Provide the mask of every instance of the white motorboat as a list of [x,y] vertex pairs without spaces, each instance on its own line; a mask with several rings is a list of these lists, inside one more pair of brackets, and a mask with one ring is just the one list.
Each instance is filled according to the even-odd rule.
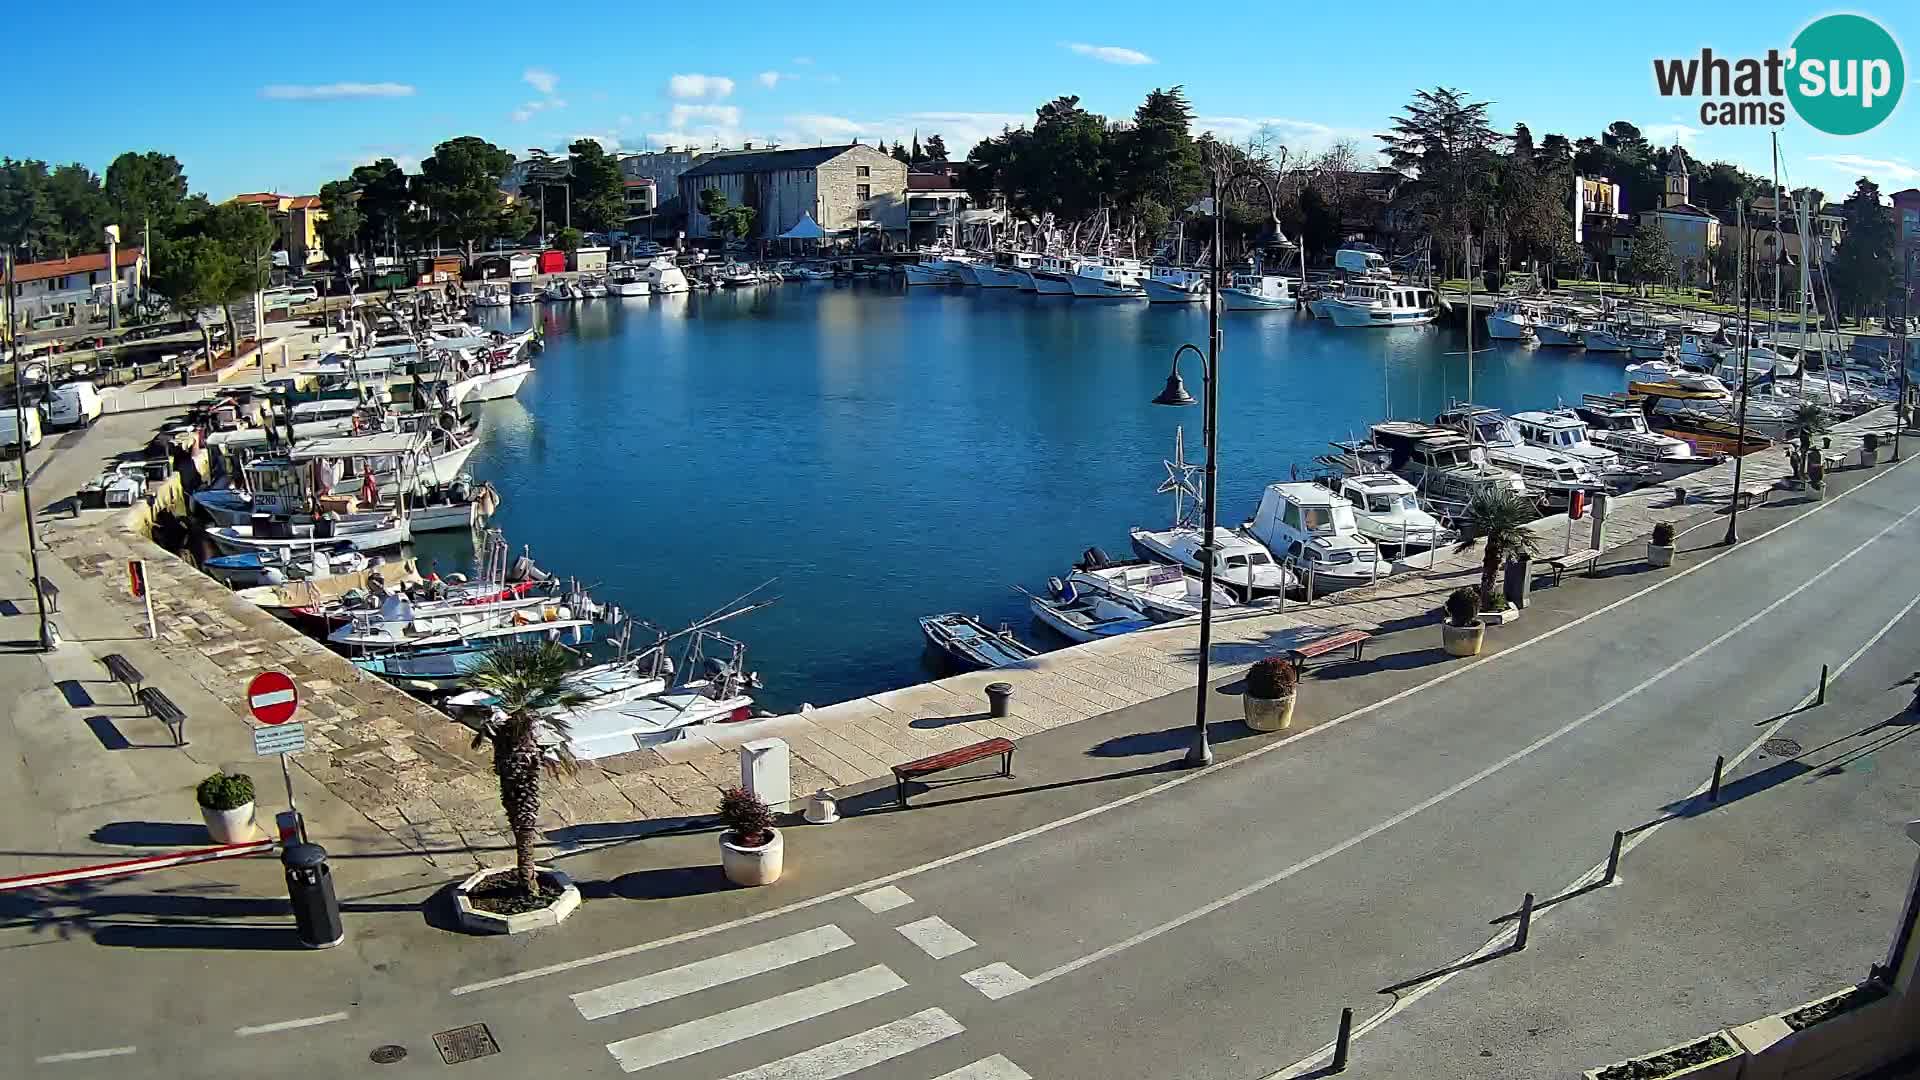
[[580,299],[581,295],[577,288],[572,284],[564,280],[555,280],[547,285],[541,292],[541,299],[550,302],[572,302]]
[[[618,703],[579,710],[570,717],[568,747],[578,760],[593,760],[677,740],[687,728],[710,723],[742,722],[755,716],[749,691],[759,688],[760,678],[744,668],[745,645],[705,630],[694,635],[681,672],[680,681],[667,690]],[[704,649],[709,642],[731,648],[730,659],[705,658]]]
[[1500,489],[1525,498],[1529,493],[1526,482],[1517,474],[1488,463],[1483,449],[1472,444],[1462,433],[1431,425],[1405,421],[1386,421],[1370,426],[1371,443],[1336,443],[1364,472],[1384,466],[1408,479],[1423,497],[1451,514],[1464,507],[1477,493]]
[[1056,578],[1049,583],[1054,589],[1054,598],[1030,595],[1030,606],[1036,620],[1068,640],[1083,643],[1121,635],[1156,625],[1154,621],[1139,611],[1103,595],[1081,596],[1076,586],[1061,582]]
[[583,277],[576,286],[582,298],[606,298],[609,294],[609,289],[603,280],[598,277]]
[[1299,305],[1294,289],[1294,279],[1281,274],[1266,272],[1237,272],[1232,276],[1230,285],[1222,290],[1221,305],[1225,310],[1234,311],[1269,310],[1295,310]]
[[1521,437],[1516,422],[1498,410],[1470,404],[1458,404],[1435,417],[1436,426],[1457,431],[1483,450],[1490,464],[1516,474],[1525,480],[1530,490],[1544,497],[1550,505],[1565,506],[1574,491],[1590,490],[1602,486],[1599,478],[1582,460],[1557,449],[1529,443]]
[[366,555],[345,543],[296,551],[291,549],[246,551],[241,553],[209,557],[201,562],[200,570],[235,589],[356,573],[366,570],[372,564]]
[[1420,504],[1418,493],[1411,483],[1391,471],[1350,472],[1321,481],[1322,485],[1337,492],[1351,506],[1357,532],[1381,548],[1395,548],[1403,555],[1451,541],[1455,535]]
[[1616,451],[1596,444],[1588,438],[1588,425],[1569,410],[1543,411],[1534,410],[1514,413],[1510,419],[1511,426],[1525,444],[1572,458],[1581,463],[1599,480],[1615,491],[1626,491],[1663,479],[1658,470],[1642,464],[1623,460]]
[[1351,504],[1346,499],[1311,481],[1269,484],[1254,515],[1244,530],[1313,582],[1315,595],[1333,589],[1369,583],[1390,572],[1392,567],[1383,567],[1375,544],[1359,531]]
[[475,307],[508,307],[511,303],[511,292],[509,284],[502,282],[484,282],[477,287],[469,302]]
[[999,254],[992,263],[984,262],[973,264],[970,269],[978,285],[983,288],[1007,288],[1016,289],[1032,286],[1027,271],[1040,261],[1041,255],[1029,252],[1014,252]]
[[671,255],[661,254],[636,268],[634,272],[638,280],[647,284],[651,294],[672,294],[689,292],[690,284],[684,272],[675,262]]
[[283,520],[262,521],[261,525],[233,525],[208,530],[207,535],[225,554],[241,554],[249,552],[287,552],[289,557],[319,547],[337,548],[343,545],[360,552],[374,552],[401,546],[410,539],[410,530],[405,521],[391,515],[371,515],[336,521],[325,519],[298,524]]
[[1432,289],[1398,284],[1350,281],[1340,296],[1326,302],[1325,307],[1329,318],[1337,325],[1345,328],[1366,327],[1417,326],[1433,322],[1438,313],[1437,301]]
[[512,398],[534,369],[530,362],[522,361],[476,372],[454,386],[453,397],[464,406],[474,403]]
[[908,285],[956,285],[962,283],[955,268],[944,261],[902,264],[902,268]]
[[[583,668],[568,674],[563,680],[565,689],[586,699],[574,708],[550,710],[541,714],[542,719],[561,718],[571,725],[575,718],[594,709],[613,707],[665,691],[674,670],[672,660],[656,648],[645,653]],[[474,724],[486,722],[497,699],[487,690],[466,690],[446,698],[439,704],[455,719]]]
[[1210,272],[1203,268],[1155,264],[1150,273],[1141,283],[1150,303],[1196,303],[1205,301],[1208,295]]
[[1139,261],[1108,256],[1085,262],[1066,279],[1075,298],[1114,299],[1138,299],[1146,296],[1142,281],[1148,274]]
[[651,284],[642,278],[638,271],[631,269],[623,269],[609,278],[607,288],[613,295],[623,297],[644,297],[650,295],[653,290]]
[[1663,480],[1669,480],[1716,463],[1718,457],[1697,455],[1693,445],[1682,439],[1651,431],[1641,410],[1623,399],[1602,395],[1588,395],[1581,406],[1557,411],[1586,423],[1592,443],[1619,454],[1625,461],[1655,469]]
[[1625,330],[1616,323],[1587,327],[1582,336],[1584,346],[1588,352],[1626,354],[1631,353],[1631,342]]
[[1070,279],[1078,270],[1084,260],[1066,256],[1048,255],[1042,257],[1039,263],[1026,272],[1039,295],[1073,295],[1073,290]]
[[1508,298],[1497,301],[1494,310],[1485,317],[1486,328],[1489,338],[1497,340],[1526,340],[1533,337],[1533,326],[1539,312],[1537,303],[1517,298]]
[[[1245,598],[1280,594],[1296,585],[1295,576],[1275,561],[1267,549],[1243,531],[1216,526],[1214,531],[1213,570],[1215,583]],[[1129,531],[1134,546],[1149,556],[1186,567],[1198,573],[1204,573],[1201,551],[1204,538],[1199,527],[1178,525],[1171,529],[1158,531],[1134,528]]]
[[[1185,567],[1149,560],[1115,561],[1099,548],[1088,548],[1065,580],[1085,595],[1103,595],[1156,619],[1168,621],[1200,614],[1203,593],[1201,580]],[[1213,601],[1214,611],[1240,606],[1232,594],[1216,582]]]

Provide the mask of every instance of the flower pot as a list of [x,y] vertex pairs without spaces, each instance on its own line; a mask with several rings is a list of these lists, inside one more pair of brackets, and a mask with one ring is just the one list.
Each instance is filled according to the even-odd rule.
[[758,847],[746,847],[732,842],[732,833],[723,833],[719,838],[724,874],[731,883],[743,886],[759,886],[771,884],[781,876],[783,869],[783,839],[778,829],[771,829],[771,841]]
[[1491,626],[1502,625],[1516,621],[1520,616],[1520,608],[1510,603],[1506,608],[1495,610],[1483,610],[1478,617],[1484,625]]
[[254,822],[255,805],[252,801],[230,810],[217,810],[202,806],[201,811],[204,823],[214,843],[219,844],[245,843],[257,839],[259,834]]
[[1275,732],[1287,730],[1291,724],[1296,696],[1292,694],[1279,698],[1264,698],[1245,693],[1243,699],[1245,722],[1250,729],[1263,732]]
[[1460,657],[1476,656],[1481,652],[1485,631],[1485,624],[1477,620],[1473,624],[1466,626],[1456,626],[1450,623],[1442,623],[1444,649],[1450,655]]
[[1658,545],[1650,542],[1647,546],[1647,555],[1646,560],[1650,566],[1658,568],[1671,567],[1676,549],[1674,545]]

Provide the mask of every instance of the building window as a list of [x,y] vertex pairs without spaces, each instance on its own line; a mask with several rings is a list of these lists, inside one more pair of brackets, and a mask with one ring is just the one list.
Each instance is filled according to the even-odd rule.
[[870,166],[856,166],[856,175],[860,177],[869,177],[871,174]]
[[856,186],[856,199],[864,201],[871,198],[871,187],[867,184],[861,184]]
[[872,220],[872,215],[869,209],[863,207],[856,210],[856,219],[860,221],[868,221]]

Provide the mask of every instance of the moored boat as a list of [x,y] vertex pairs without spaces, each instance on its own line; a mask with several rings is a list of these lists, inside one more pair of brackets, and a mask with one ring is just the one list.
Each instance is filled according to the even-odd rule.
[[976,616],[956,612],[922,617],[919,624],[928,645],[961,670],[979,670],[1003,667],[1024,662],[1038,655],[1036,651],[1014,637],[1009,629],[988,630]]

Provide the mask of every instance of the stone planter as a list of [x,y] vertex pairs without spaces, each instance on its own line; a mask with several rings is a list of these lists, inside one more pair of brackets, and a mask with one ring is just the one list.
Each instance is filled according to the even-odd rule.
[[1484,640],[1485,624],[1477,620],[1474,624],[1462,627],[1442,622],[1443,645],[1447,654],[1458,657],[1477,656],[1481,651]]
[[472,932],[516,934],[559,925],[582,903],[579,890],[564,872],[540,866],[537,871],[540,878],[561,888],[561,894],[542,907],[530,911],[508,914],[490,912],[475,907],[469,894],[481,883],[499,874],[514,872],[514,867],[494,867],[481,870],[464,880],[455,890],[454,898],[458,920],[462,927]]
[[[1906,1007],[1896,996],[1873,984],[1862,984],[1732,1029],[1730,1035],[1748,1054],[1741,1080],[1776,1080],[1787,1077],[1860,1075],[1907,1052],[1912,1040],[1905,1029]],[[1857,996],[1860,1002],[1810,1022],[1804,1018],[1803,1009],[1844,1005],[1846,1000]]]
[[1659,545],[1648,542],[1646,561],[1650,566],[1658,568],[1671,567],[1675,554],[1675,545]]
[[1859,466],[1864,469],[1870,469],[1877,466],[1878,454],[1876,449],[1862,447],[1859,453]]
[[1260,698],[1246,692],[1243,696],[1245,722],[1250,729],[1263,732],[1274,732],[1285,731],[1290,727],[1297,695],[1290,695],[1280,698]]
[[744,847],[732,842],[730,833],[722,833],[719,839],[723,870],[728,880],[737,885],[746,886],[762,886],[774,883],[783,873],[783,839],[779,829],[771,829],[772,839],[767,843],[758,847]]
[[202,806],[201,812],[206,828],[215,844],[232,844],[248,842],[259,838],[259,831],[254,823],[255,803],[250,802],[230,810],[217,810]]
[[1520,617],[1521,609],[1516,605],[1510,602],[1507,608],[1495,611],[1483,610],[1478,617],[1484,625],[1491,626],[1502,625],[1516,621]]
[[[1676,1080],[1683,1077],[1692,1080],[1740,1080],[1747,1056],[1737,1042],[1724,1031],[1717,1031],[1705,1037],[1611,1065],[1583,1071],[1583,1080],[1613,1080],[1613,1076],[1627,1076]],[[1718,1044],[1707,1059],[1669,1071],[1654,1071],[1648,1067],[1664,1056],[1716,1039]],[[1628,1072],[1626,1067],[1637,1067],[1637,1071]]]

